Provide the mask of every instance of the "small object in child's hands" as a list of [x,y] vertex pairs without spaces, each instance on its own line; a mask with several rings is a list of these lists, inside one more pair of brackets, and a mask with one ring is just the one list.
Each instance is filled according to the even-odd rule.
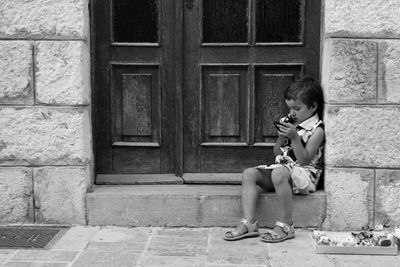
[[279,129],[279,124],[280,126],[282,122],[289,123],[293,124],[295,121],[293,117],[292,118],[291,114],[288,114],[288,115],[282,118],[278,121],[274,121],[273,123],[275,127],[276,127],[278,131]]
[[278,122],[273,122],[273,123],[275,127],[278,131],[280,130],[279,127],[280,123]]
[[287,116],[281,119],[281,122],[289,123],[293,124],[295,121],[291,114],[288,114]]

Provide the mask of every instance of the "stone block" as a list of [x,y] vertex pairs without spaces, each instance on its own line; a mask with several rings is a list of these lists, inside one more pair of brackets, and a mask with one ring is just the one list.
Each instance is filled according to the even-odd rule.
[[90,103],[90,67],[89,50],[86,42],[82,41],[43,41],[38,43],[36,54],[36,98],[38,103],[64,105],[86,105]]
[[376,197],[375,206],[376,214],[375,223],[388,223],[392,226],[400,226],[400,170],[376,170]]
[[325,34],[329,36],[342,37],[362,37],[385,38],[396,38],[400,37],[400,25],[398,22],[400,6],[400,2],[396,0],[379,1],[373,0],[355,0],[351,1],[343,0],[326,0],[324,13],[325,15]]
[[342,103],[376,103],[376,97],[377,63],[377,52],[378,46],[376,42],[363,40],[335,39],[326,39],[324,42],[323,54],[322,77],[322,84],[325,94],[325,101],[329,103],[337,102]]
[[0,18],[0,38],[33,38],[38,39],[53,38],[83,39],[87,37],[89,28],[88,21],[88,0],[65,0],[61,1],[41,0],[33,0],[29,1],[21,0],[2,0],[0,3],[0,9],[2,12]]
[[359,167],[386,168],[396,168],[400,167],[400,153],[399,155],[400,140],[398,133],[400,130],[400,106],[351,106],[347,107],[331,106],[327,107],[324,119],[325,123],[326,138],[325,153],[325,163],[329,166],[344,167],[348,166]]
[[400,41],[383,41],[379,43],[379,53],[378,76],[378,99],[379,103],[400,103]]
[[[192,227],[207,226],[235,226],[242,217],[240,200],[241,196],[241,187],[236,185],[133,185],[131,186],[96,186],[87,196],[88,224],[93,225],[147,226],[187,226]],[[325,217],[326,203],[326,195],[319,191],[306,196],[302,195],[294,195],[294,211],[293,218],[297,227],[316,227],[321,225]],[[259,226],[273,226],[280,214],[275,194],[267,193],[261,195],[257,208]]]
[[0,223],[20,223],[33,222],[33,206],[32,183],[32,171],[28,168],[0,168]]
[[32,46],[29,42],[19,41],[0,41],[0,73],[2,74],[0,77],[0,104],[33,104],[32,66]]
[[325,168],[325,191],[327,195],[327,205],[326,218],[322,227],[332,230],[351,230],[360,229],[367,224],[371,224],[373,220],[374,183],[374,170],[366,169],[343,169]]
[[86,221],[85,216],[86,209],[85,204],[85,199],[87,188],[85,182],[88,176],[88,168],[82,167],[44,167],[42,168],[35,168],[33,176],[35,197],[35,217],[37,222],[46,223],[77,224],[85,224]]
[[91,147],[91,134],[89,113],[87,108],[62,108],[40,107],[0,107],[0,165],[83,165],[91,161],[92,156]]

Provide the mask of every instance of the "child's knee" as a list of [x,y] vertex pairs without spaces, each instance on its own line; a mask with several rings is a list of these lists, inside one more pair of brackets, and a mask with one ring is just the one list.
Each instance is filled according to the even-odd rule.
[[278,185],[283,183],[287,183],[289,181],[290,177],[290,173],[288,169],[284,167],[279,167],[281,168],[276,168],[272,171],[271,176],[272,181],[274,185]]
[[258,170],[254,168],[248,168],[244,170],[242,174],[242,183],[245,182],[256,182],[257,177],[258,173]]

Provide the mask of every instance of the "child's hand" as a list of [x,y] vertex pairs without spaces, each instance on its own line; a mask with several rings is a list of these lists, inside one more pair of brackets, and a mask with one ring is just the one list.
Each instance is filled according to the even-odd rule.
[[296,129],[295,125],[290,123],[281,122],[279,126],[279,130],[278,132],[281,137],[281,135],[288,138],[292,140],[299,137],[299,136]]

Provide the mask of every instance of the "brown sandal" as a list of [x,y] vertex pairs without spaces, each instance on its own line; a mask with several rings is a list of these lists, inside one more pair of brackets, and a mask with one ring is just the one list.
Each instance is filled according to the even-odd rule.
[[244,219],[242,219],[240,223],[236,226],[235,230],[226,232],[224,238],[225,240],[230,241],[240,240],[240,239],[252,237],[258,237],[259,235],[258,228],[258,224],[257,222],[251,223],[248,221]]

